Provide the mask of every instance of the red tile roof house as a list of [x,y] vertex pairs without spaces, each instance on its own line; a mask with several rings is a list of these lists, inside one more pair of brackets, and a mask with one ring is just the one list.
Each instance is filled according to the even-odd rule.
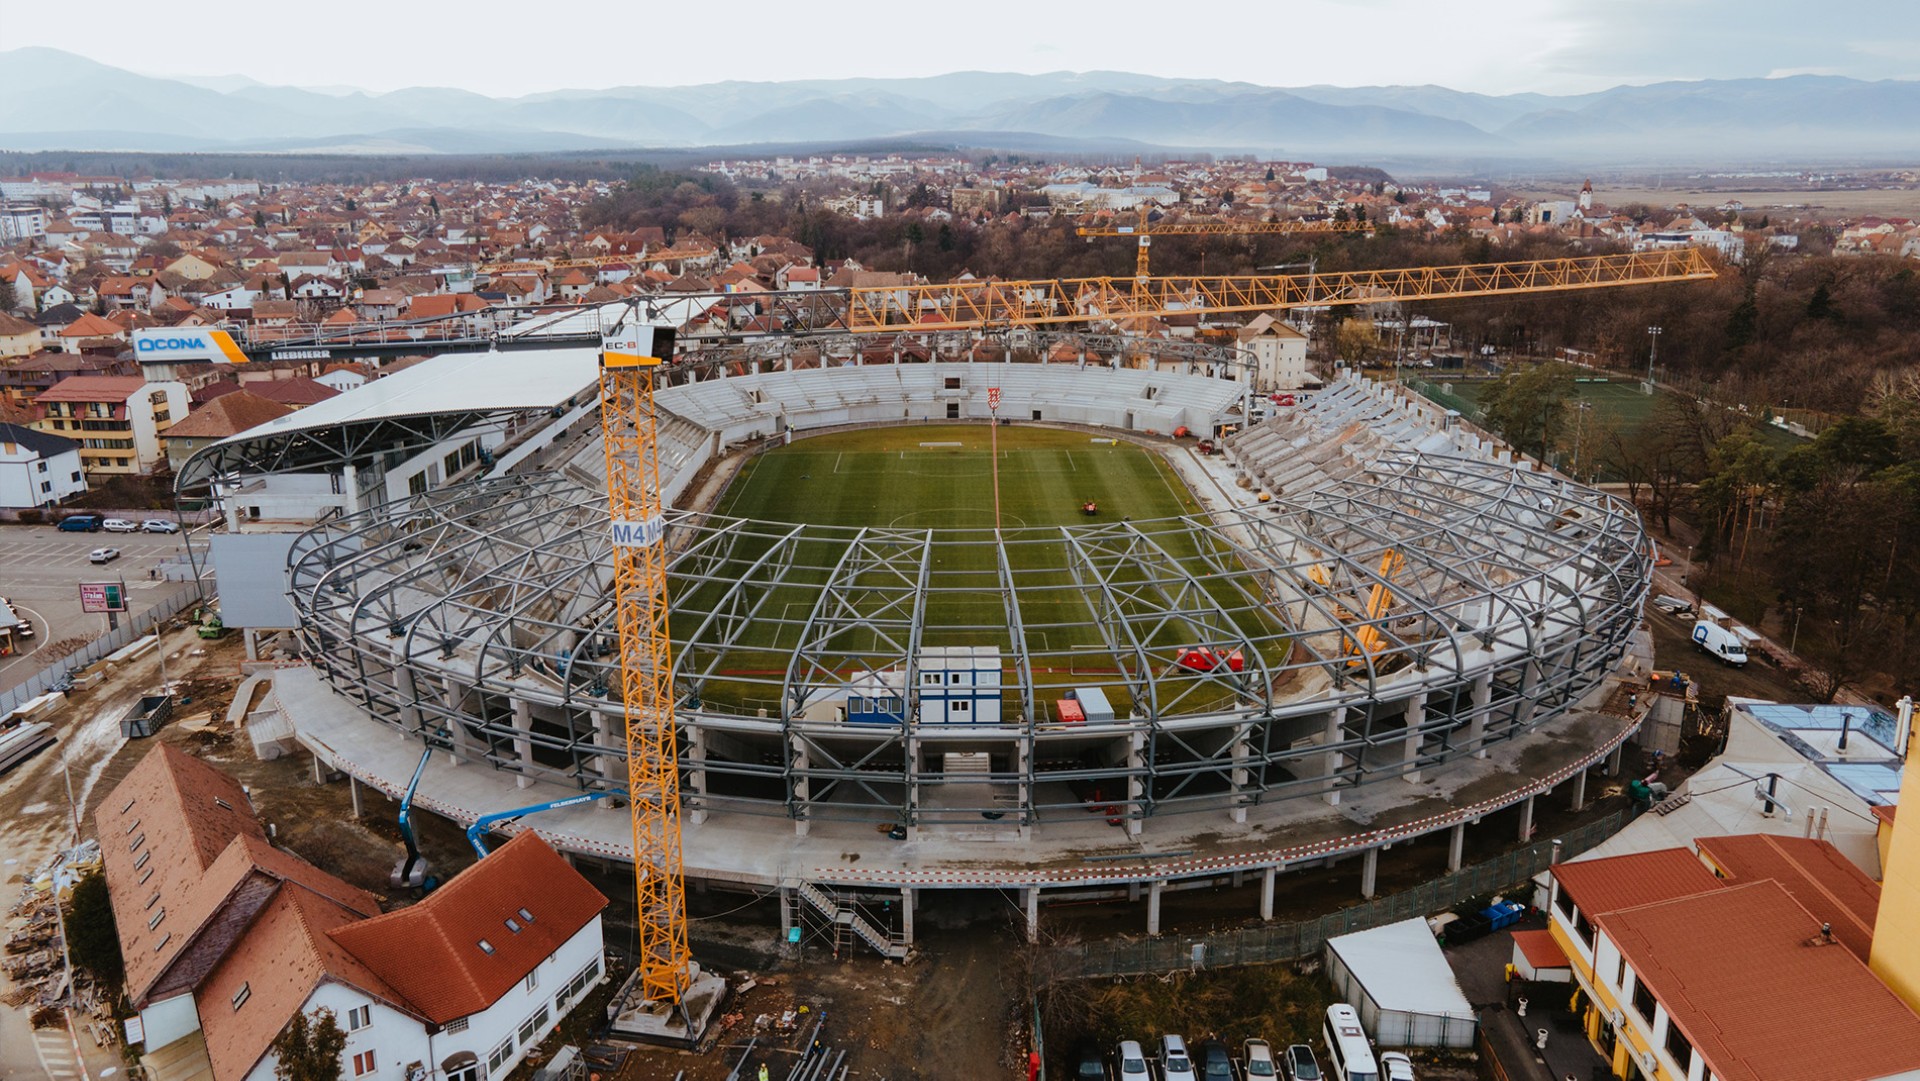
[[127,972],[127,991],[145,1030],[143,1064],[158,1081],[272,1081],[275,1059],[269,1046],[296,1013],[330,1009],[347,1035],[341,1078],[357,1081],[479,1081],[506,1076],[604,976],[601,913],[608,901],[532,831],[522,833],[418,903],[381,915],[375,897],[271,845],[238,781],[184,752],[162,744],[147,754],[105,800],[95,817]]

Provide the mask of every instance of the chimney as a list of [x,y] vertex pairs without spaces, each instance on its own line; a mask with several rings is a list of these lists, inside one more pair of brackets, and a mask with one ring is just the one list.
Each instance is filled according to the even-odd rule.
[[1842,710],[1842,727],[1837,746],[1837,752],[1840,757],[1847,756],[1851,722],[1851,710]]
[[1906,754],[1913,721],[1914,703],[1910,694],[1901,698],[1898,704],[1898,730],[1896,734],[1896,757],[1904,761]]

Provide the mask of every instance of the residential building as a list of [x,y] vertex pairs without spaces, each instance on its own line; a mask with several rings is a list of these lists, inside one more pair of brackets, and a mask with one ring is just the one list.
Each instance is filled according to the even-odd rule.
[[194,453],[221,440],[292,412],[292,407],[242,390],[236,390],[216,397],[198,406],[164,433],[163,440],[170,467],[177,472]]
[[31,322],[0,310],[0,358],[24,357],[41,348],[40,328]]
[[160,436],[188,412],[188,390],[180,382],[148,382],[137,376],[72,376],[41,393],[34,402],[42,414],[34,428],[80,440],[84,470],[91,476],[150,472],[164,456]]
[[1242,359],[1253,365],[1253,389],[1260,394],[1303,389],[1313,383],[1307,369],[1308,336],[1270,313],[1261,313],[1236,332],[1236,344],[1243,354]]
[[[1868,968],[1864,955],[1872,939],[1879,888],[1822,840],[1762,836],[1703,840],[1700,855],[1676,848],[1554,866],[1548,930],[1570,963],[1576,991],[1571,1002],[1588,1038],[1611,1063],[1612,1076],[1640,1081],[1869,1081],[1920,1076],[1920,1016]],[[1902,926],[1892,937],[1911,937]]]
[[12,424],[0,423],[0,507],[15,509],[53,506],[87,489],[77,443],[73,440]]
[[42,207],[35,205],[0,205],[0,244],[10,244],[25,240],[37,240],[46,234],[48,223],[47,213]]
[[519,835],[418,903],[381,915],[375,897],[274,846],[253,814],[245,789],[218,769],[164,743],[149,751],[95,812],[104,866],[127,968],[126,995],[143,1022],[143,1067],[164,1081],[272,1081],[276,1061],[270,1045],[294,1015],[328,1008],[346,1033],[340,1075],[360,1081],[484,1081],[506,1077],[604,975],[601,913],[608,901],[531,830]]

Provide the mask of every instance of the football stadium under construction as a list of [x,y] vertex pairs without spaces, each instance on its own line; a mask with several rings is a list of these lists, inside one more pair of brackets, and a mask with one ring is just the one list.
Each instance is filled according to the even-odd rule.
[[[1042,890],[1102,891],[1266,872],[1334,859],[1451,828],[1455,866],[1467,825],[1566,783],[1576,785],[1630,735],[1627,719],[1594,711],[1629,654],[1650,578],[1650,548],[1631,506],[1535,465],[1400,388],[1348,377],[1244,428],[1245,386],[1205,374],[1199,357],[1137,370],[1100,361],[823,363],[812,357],[663,386],[658,392],[660,485],[673,504],[666,530],[687,879],[795,891],[990,887],[1024,892],[1030,915]],[[582,420],[521,466],[332,517],[297,538],[287,562],[308,669],[284,673],[279,698],[309,749],[355,781],[398,796],[424,745],[436,749],[414,802],[464,824],[508,806],[620,791],[625,772],[604,461],[597,426]],[[733,517],[712,510],[755,459],[818,433],[895,428],[902,467],[937,461],[955,440],[915,438],[970,424],[980,443],[1009,421],[1066,431],[1090,450],[1131,443],[1160,458],[1189,511],[1152,519],[1096,513],[1049,525],[878,511],[866,526]],[[618,861],[630,851],[613,798],[518,822],[575,854]],[[302,432],[249,433],[248,460],[341,435],[352,425],[314,414]],[[580,405],[559,362],[544,367],[559,425]],[[1170,432],[1214,432],[1235,426],[1212,456]],[[1013,470],[1020,450],[973,460]],[[406,424],[375,409],[356,424]]]

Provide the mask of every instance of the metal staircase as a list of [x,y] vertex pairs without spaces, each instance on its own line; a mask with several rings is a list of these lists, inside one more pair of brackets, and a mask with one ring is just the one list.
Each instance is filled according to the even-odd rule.
[[831,926],[836,952],[843,952],[850,944],[850,938],[856,937],[882,956],[894,961],[904,961],[910,953],[910,947],[900,935],[884,929],[857,902],[828,888],[803,882],[796,891],[803,912],[810,911]]

